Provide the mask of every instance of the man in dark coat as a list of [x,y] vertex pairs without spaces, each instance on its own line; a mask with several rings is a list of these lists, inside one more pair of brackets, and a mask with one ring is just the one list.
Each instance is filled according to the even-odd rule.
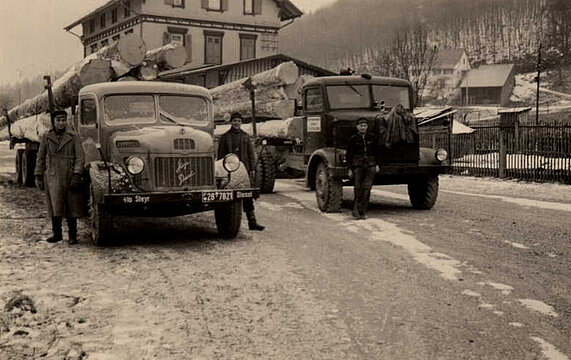
[[[233,113],[230,118],[231,126],[230,130],[223,134],[220,138],[218,149],[218,159],[222,159],[227,154],[232,153],[236,154],[245,166],[249,174],[251,183],[253,183],[255,176],[256,159],[254,149],[252,143],[248,134],[241,129],[243,119],[240,113]],[[254,203],[252,198],[247,198],[243,200],[243,209],[246,213],[250,230],[262,231],[265,227],[256,222]]]
[[84,216],[83,211],[84,207],[82,189],[82,175],[84,168],[84,159],[80,136],[67,128],[67,113],[61,109],[53,113],[52,120],[52,129],[46,132],[41,138],[35,171],[35,182],[38,189],[45,190],[48,215],[51,219],[53,236],[46,240],[51,243],[62,241],[62,218],[65,217],[68,226],[69,244],[77,244],[77,218]]
[[378,154],[377,147],[378,140],[377,137],[367,132],[368,128],[368,119],[362,118],[357,121],[357,134],[350,137],[347,149],[346,156],[347,165],[349,169],[349,177],[354,178],[354,206],[352,214],[357,219],[365,219],[371,190],[375,175],[380,171],[377,159]]

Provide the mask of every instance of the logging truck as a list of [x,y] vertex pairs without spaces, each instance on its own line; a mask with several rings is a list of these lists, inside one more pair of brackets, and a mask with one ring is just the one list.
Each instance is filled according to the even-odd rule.
[[[216,161],[213,135],[214,127],[211,96],[206,88],[190,85],[170,83],[137,81],[133,82],[108,82],[85,86],[79,91],[77,115],[73,117],[74,126],[81,135],[86,167],[84,178],[93,240],[96,245],[107,245],[112,241],[115,223],[113,219],[116,215],[168,217],[213,210],[218,231],[222,237],[234,238],[239,233],[242,213],[242,199],[256,197],[259,191],[251,186],[247,171],[236,155],[230,154],[221,160]],[[33,184],[33,168],[37,146],[36,142],[24,140],[25,148],[18,151],[16,157],[16,167],[19,181],[28,185]]]
[[[338,212],[341,206],[343,186],[353,185],[353,180],[348,175],[345,156],[349,137],[356,132],[356,121],[361,118],[366,118],[369,122],[369,130],[379,135],[387,128],[386,118],[390,110],[398,104],[402,105],[408,113],[412,115],[413,105],[413,94],[411,85],[408,81],[394,78],[364,75],[316,77],[306,82],[301,89],[301,106],[296,117],[289,119],[289,138],[258,137],[258,163],[256,184],[263,193],[273,191],[276,169],[292,169],[304,172],[306,186],[315,191],[318,205],[322,212]],[[374,185],[406,184],[412,207],[419,209],[431,209],[435,203],[438,191],[438,175],[448,169],[447,156],[449,149],[433,149],[420,147],[417,131],[413,142],[402,141],[388,146],[382,141],[379,147],[381,163],[379,173],[375,176]]]

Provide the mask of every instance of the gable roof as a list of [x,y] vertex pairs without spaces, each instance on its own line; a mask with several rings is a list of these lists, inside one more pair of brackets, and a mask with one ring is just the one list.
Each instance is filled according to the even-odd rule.
[[[277,5],[280,9],[279,15],[281,21],[292,20],[303,15],[303,12],[298,8],[289,0],[272,0],[277,3]],[[97,13],[105,10],[113,6],[120,4],[123,0],[109,0],[108,2],[83,16],[79,19],[68,25],[63,29],[67,31],[82,23],[88,19],[92,16]]]
[[433,65],[433,69],[451,69],[455,67],[461,59],[463,54],[466,52],[462,49],[444,49],[437,52],[436,58]]
[[514,68],[514,64],[499,64],[495,65],[483,65],[476,69],[472,69],[467,72],[461,84],[461,88],[471,87],[469,88],[480,87],[503,87],[507,81]]

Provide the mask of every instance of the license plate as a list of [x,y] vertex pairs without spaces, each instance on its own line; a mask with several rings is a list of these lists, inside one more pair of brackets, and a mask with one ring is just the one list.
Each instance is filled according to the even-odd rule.
[[231,201],[234,200],[233,193],[232,191],[206,191],[202,193],[202,200],[204,203],[217,202]]

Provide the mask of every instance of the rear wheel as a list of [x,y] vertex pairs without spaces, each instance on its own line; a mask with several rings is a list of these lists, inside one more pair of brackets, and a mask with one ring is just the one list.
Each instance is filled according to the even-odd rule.
[[23,153],[21,158],[22,180],[23,184],[30,187],[34,186],[34,173],[36,162],[36,158],[37,152],[34,150],[26,149]]
[[422,210],[426,210],[431,209],[434,205],[437,199],[439,183],[438,180],[438,176],[432,176],[430,177],[421,177],[413,179],[408,185],[408,190],[409,198],[413,208]]
[[318,164],[315,176],[315,187],[318,206],[322,212],[339,212],[341,208],[342,198],[342,185],[341,181],[332,177],[325,162],[322,162]]
[[15,160],[16,181],[17,184],[23,184],[22,165],[22,159],[24,152],[24,150],[20,149],[16,151]]
[[272,193],[275,185],[275,181],[276,173],[275,163],[274,159],[270,153],[265,151],[260,153],[258,159],[258,163],[256,169],[255,186],[259,188],[261,193]]
[[104,246],[109,245],[112,234],[112,217],[102,204],[98,204],[95,200],[93,189],[91,187],[89,203],[92,239],[95,245],[100,246]]
[[215,218],[218,232],[221,237],[226,238],[235,238],[238,234],[240,230],[242,215],[242,200],[232,201],[234,202],[228,203],[220,204],[215,207]]

